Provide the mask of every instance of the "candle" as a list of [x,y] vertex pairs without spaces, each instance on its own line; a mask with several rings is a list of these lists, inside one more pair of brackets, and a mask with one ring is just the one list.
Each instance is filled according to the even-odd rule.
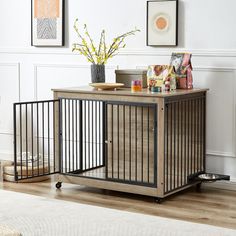
[[133,80],[131,83],[131,91],[134,92],[138,92],[142,91],[142,81],[140,80]]

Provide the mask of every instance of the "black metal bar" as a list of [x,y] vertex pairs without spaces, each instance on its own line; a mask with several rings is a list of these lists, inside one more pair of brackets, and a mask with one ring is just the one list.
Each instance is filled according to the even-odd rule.
[[143,179],[144,165],[144,152],[143,143],[144,135],[143,137],[144,131],[144,126],[143,111],[143,106],[140,108],[142,109],[141,112],[141,156],[142,154],[141,159],[142,157],[141,162],[141,168],[142,166],[141,175],[141,180],[143,183]]
[[[75,100],[75,148],[76,164],[76,170],[80,169],[81,165],[80,162],[81,162],[80,158],[80,154],[78,155],[78,100]],[[79,101],[79,112],[80,112],[80,108],[81,104],[80,103],[82,101]],[[82,123],[81,125],[79,120],[79,122],[80,126],[79,127],[83,127],[82,126]],[[78,160],[79,158],[79,162]],[[80,117],[80,114],[79,115]]]
[[119,157],[119,127],[120,129],[119,124],[119,103],[117,106],[117,173],[118,171],[117,176],[119,180],[119,160],[120,162]]
[[200,169],[202,172],[203,168],[203,99],[200,100],[201,106],[200,121]]
[[44,147],[45,143],[44,137],[45,139],[44,134],[44,101],[42,104],[42,148],[43,162],[43,173],[44,175],[45,165],[45,155],[44,157],[45,151],[44,153],[45,150],[45,145]]
[[180,143],[181,151],[181,159],[180,164],[181,168],[180,172],[181,170],[180,175],[181,181],[180,183],[182,187],[183,183],[183,171],[184,173],[185,169],[183,169],[183,147],[184,149],[183,144],[183,125],[184,117],[183,119],[184,115],[184,104],[185,103],[181,102],[181,106],[180,119],[181,124],[180,122],[180,124],[181,128],[180,126],[181,132],[180,131],[181,135],[181,145]]
[[126,171],[125,170],[126,167],[125,162],[126,158],[124,157],[126,157],[125,152],[126,148],[125,150],[125,140],[126,142],[125,133],[125,121],[126,123],[125,116],[125,105],[123,105],[123,156],[124,154],[123,161],[123,175],[124,175],[123,179],[125,180],[125,175]]
[[177,121],[177,125],[176,140],[177,138],[176,147],[176,163],[177,161],[176,168],[176,184],[178,188],[180,184],[179,176],[180,177],[179,165],[180,161],[179,148],[180,140],[179,142],[180,137],[180,133],[179,129],[180,125],[179,126],[180,118],[179,120],[180,108],[180,102],[177,102],[177,115],[176,113],[177,117],[176,119]]
[[169,189],[169,108],[168,103],[165,108],[166,110],[166,191],[170,190]]
[[199,170],[202,171],[202,163],[201,165],[202,161],[202,99],[200,99],[200,119],[199,123],[200,121],[199,127],[200,125],[199,130],[200,130],[199,133],[200,131],[199,136],[199,147],[200,145],[199,152],[199,158],[200,158],[199,162],[199,166],[200,166]]
[[180,172],[181,170],[180,174],[181,172],[181,181],[180,183],[182,187],[183,183],[183,171],[184,173],[183,166],[183,134],[184,136],[183,131],[183,122],[184,118],[183,120],[184,110],[184,104],[182,101],[181,103],[180,115],[180,119],[181,125],[180,123],[181,128],[180,126],[181,131],[180,136],[181,134],[181,140],[180,144],[181,150],[181,162],[180,164],[181,168]]
[[74,117],[75,113],[74,115],[75,111],[74,111],[75,109],[74,104],[75,100],[73,100],[75,99],[71,100],[72,115],[72,119],[71,123],[72,127],[71,126],[72,130],[72,140],[71,138],[72,146],[72,157],[71,155],[72,161],[72,168],[73,172],[75,170],[74,166],[75,158],[75,149],[74,140],[75,142],[74,137],[75,134],[74,129],[74,125],[75,127],[74,121],[75,121]]
[[135,106],[135,179],[137,182],[137,177],[138,173],[136,172],[138,172],[137,163],[138,162],[137,157],[137,147],[138,149],[137,144],[137,138],[138,140],[137,135],[137,127],[138,129],[137,124],[137,106]]
[[21,103],[23,102],[13,103],[16,105],[22,105],[25,104],[23,105],[35,104],[39,104],[51,102],[57,102],[60,100],[45,100],[41,101],[32,101]]
[[[55,137],[54,140],[54,147],[56,142],[55,138],[59,139],[58,140],[58,146],[59,150],[58,157],[59,158],[58,163],[59,164],[57,172],[62,173],[63,173],[63,112],[62,105],[62,101],[61,99],[58,101],[56,101],[52,104],[58,103],[58,112],[57,117],[59,124],[59,128],[58,137]],[[56,165],[55,160],[55,153],[54,156],[54,173],[56,173],[55,166]],[[55,134],[56,132],[55,128],[53,133]],[[54,110],[53,114],[54,113],[56,112],[54,108],[53,110]],[[55,120],[55,113],[54,115],[54,122]],[[55,109],[55,104],[54,107]],[[55,125],[53,126],[56,127]]]
[[64,112],[66,113],[64,113],[65,117],[64,121],[65,123],[64,127],[65,139],[65,158],[64,156],[65,164],[65,172],[68,172],[67,167],[67,158],[68,160],[67,153],[67,113],[68,115],[67,108],[67,101],[68,100],[64,99],[64,104],[65,108]]
[[94,166],[94,126],[93,128],[94,122],[94,101],[92,101],[92,120],[91,118],[92,124],[92,169]]
[[107,123],[107,106],[106,102],[103,102],[103,115],[102,113],[103,119],[103,138],[102,142],[103,148],[103,165],[107,166],[106,158],[107,154],[106,143],[107,135],[106,137]]
[[195,173],[193,171],[193,163],[194,159],[193,155],[193,151],[194,147],[193,149],[194,132],[194,127],[193,129],[194,125],[194,117],[193,115],[194,111],[194,107],[192,99],[191,102],[191,114],[190,112],[191,118],[191,127],[190,125],[191,129],[191,146],[190,144],[191,150],[191,174]]
[[184,128],[185,128],[184,137],[184,181],[185,179],[184,184],[187,184],[187,168],[186,170],[187,166],[187,126],[188,128],[187,121],[187,101],[184,101],[184,125],[185,123]]
[[38,176],[39,174],[39,105],[38,107],[39,103],[35,104],[37,105],[36,109],[37,107],[37,166]]
[[180,105],[181,101],[178,101],[177,112],[177,117],[178,115],[177,119],[178,123],[177,124],[177,134],[176,132],[177,138],[177,161],[176,159],[177,165],[177,171],[176,169],[177,175],[177,187],[181,186],[180,185],[180,169],[179,171],[180,167],[179,169],[180,159],[180,152],[179,154],[180,150],[179,146],[180,144],[180,129],[179,131],[180,125],[180,117],[179,119],[180,111]]
[[69,173],[71,170],[71,103],[69,99],[67,99],[68,103],[68,137],[69,135],[68,140],[68,152],[69,164],[68,162],[69,166]]
[[34,176],[34,146],[33,148],[34,143],[33,141],[34,135],[33,130],[34,132],[33,123],[33,117],[34,119],[33,112],[33,104],[31,104],[31,147],[32,161],[31,159],[32,163],[32,176]]
[[203,171],[205,171],[206,167],[206,157],[205,159],[206,151],[206,97],[204,97],[203,104],[203,115],[204,113],[203,118]]
[[191,119],[191,101],[188,101],[188,158],[187,156],[188,164],[188,170],[187,168],[188,172],[187,175],[188,177],[190,173],[191,175],[191,150],[190,145],[192,144],[190,143],[191,137],[190,139],[191,133],[191,123],[190,125]]
[[50,170],[50,104],[48,101],[48,173],[52,172]]
[[114,153],[114,140],[113,142],[114,138],[114,132],[113,132],[114,130],[113,125],[114,127],[114,122],[113,118],[114,120],[113,116],[114,110],[113,110],[114,108],[112,103],[111,108],[111,126],[112,138],[111,136],[112,140],[112,146],[111,144],[112,148],[112,155],[111,153],[112,157],[112,178],[114,178],[114,155],[113,157]]
[[[15,181],[18,181],[18,177],[17,162],[18,162],[17,155],[17,129],[16,118],[17,114],[16,110],[16,106],[14,103],[13,108],[13,117],[14,117],[13,121],[14,137],[14,171]],[[22,167],[22,162],[21,165]],[[20,145],[21,147],[21,144]],[[22,175],[21,176],[22,178]]]
[[132,142],[131,135],[131,129],[132,131],[131,126],[131,107],[129,104],[129,179],[131,182],[131,169],[132,171],[131,165],[131,161],[132,151],[131,147],[132,149],[132,145],[131,140]]
[[197,172],[196,171],[196,100],[194,100],[193,103],[193,115],[192,113],[193,117],[193,139],[192,143],[193,147],[193,173]]
[[[55,146],[55,138],[56,138],[55,134],[56,130],[55,119],[55,111],[56,113],[55,106],[55,102],[53,102],[53,169],[54,173],[56,170],[56,166],[55,161],[56,163],[55,151],[56,147]],[[61,133],[61,126],[59,126],[59,134],[61,137],[60,133],[61,135],[60,131]],[[59,117],[61,114],[60,112],[58,117],[59,121],[61,120],[61,117]],[[60,162],[62,161],[60,161],[62,157],[63,156],[59,155],[60,160],[58,161]],[[59,138],[60,142],[61,144],[61,141]]]
[[150,175],[150,159],[149,161],[150,157],[150,152],[149,147],[150,139],[149,134],[150,136],[149,132],[150,128],[149,119],[150,119],[150,115],[149,106],[148,108],[148,112],[147,117],[148,115],[147,120],[148,123],[147,128],[148,139],[147,152],[147,167],[148,165],[147,171],[148,169],[147,174],[147,180],[148,184],[150,181],[150,177],[149,179]]
[[84,134],[84,141],[85,139],[84,144],[84,164],[83,166],[85,171],[87,168],[87,101],[84,101],[85,104],[84,109],[84,128],[85,126],[84,131],[85,129]]
[[90,157],[91,159],[90,147],[91,149],[90,142],[91,142],[90,137],[91,139],[90,134],[91,119],[90,114],[90,101],[88,101],[88,168],[91,168]]
[[[20,162],[21,166],[20,164],[21,175],[20,175],[22,179],[22,170],[23,172],[22,167],[23,169],[22,164],[22,150],[23,152],[22,147],[23,146],[22,139],[22,106],[20,103]],[[17,165],[17,161],[15,164]]]
[[101,156],[101,145],[102,141],[100,140],[102,140],[101,135],[102,135],[101,128],[101,103],[99,100],[99,116],[98,114],[99,120],[99,126],[98,139],[99,147],[98,145],[99,149],[98,151],[99,153],[99,165],[103,164],[102,163]]
[[196,117],[197,115],[196,121],[197,135],[196,133],[197,137],[196,142],[197,153],[196,157],[197,155],[197,172],[201,171],[200,170],[199,165],[199,139],[200,141],[199,136],[199,130],[200,124],[199,126],[200,118],[200,101],[198,98],[197,102],[197,106]]
[[[79,102],[79,147],[80,155],[79,153],[80,161],[80,165],[79,163],[80,169],[81,170],[83,170],[83,102],[81,99]],[[85,133],[86,135],[86,130]],[[86,120],[85,121],[86,123]]]
[[173,184],[174,188],[173,186],[174,189],[176,184],[175,178],[176,160],[176,103],[174,103],[173,106],[174,111],[173,112],[173,134],[174,132],[173,138],[174,142],[173,140],[173,164],[174,162],[173,166],[174,164],[173,169]]
[[[157,113],[158,109],[157,110],[157,105],[155,105],[157,104],[153,105],[154,115],[154,141],[153,146],[154,154],[153,152],[154,156],[154,182],[153,180],[154,186],[157,186],[157,177],[158,161],[158,152],[157,137],[157,133],[158,123],[157,119],[158,115]],[[161,108],[162,110],[165,108]]]
[[99,166],[100,163],[98,163],[99,159],[98,160],[97,144],[98,146],[97,134],[101,131],[99,130],[98,129],[97,120],[97,116],[98,102],[95,102],[95,154],[96,166]]
[[26,134],[26,175],[28,178],[28,117],[27,104],[25,104],[25,115],[26,119],[25,122],[26,128],[25,126]]
[[172,190],[172,167],[173,151],[173,109],[172,104],[169,104],[170,110],[171,108],[170,121],[170,175],[169,180],[170,178],[170,190]]
[[179,133],[178,126],[178,116],[179,102],[176,102],[175,105],[175,160],[174,158],[175,162],[175,166],[174,171],[175,169],[175,175],[174,173],[175,181],[174,179],[175,186],[174,188],[178,187],[178,167],[179,155],[178,150],[179,152],[178,148],[179,140],[178,131]]

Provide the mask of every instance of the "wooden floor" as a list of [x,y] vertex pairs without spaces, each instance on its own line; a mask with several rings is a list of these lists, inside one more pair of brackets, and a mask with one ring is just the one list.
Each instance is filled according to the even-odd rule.
[[236,229],[236,192],[203,187],[201,192],[196,192],[194,188],[189,189],[168,198],[161,204],[157,204],[152,197],[143,196],[112,191],[98,189],[79,186],[76,185],[64,184],[60,190],[56,190],[54,182],[46,181],[48,182],[34,183],[7,183],[9,182],[0,183],[0,188],[6,190],[25,193],[40,196],[69,201],[98,206],[146,214],[189,221],[199,223],[207,224],[229,228]]

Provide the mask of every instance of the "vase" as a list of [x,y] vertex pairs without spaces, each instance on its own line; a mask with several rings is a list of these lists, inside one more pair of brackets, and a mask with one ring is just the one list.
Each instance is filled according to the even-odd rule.
[[93,64],[91,66],[91,73],[92,83],[104,83],[105,81],[105,65]]

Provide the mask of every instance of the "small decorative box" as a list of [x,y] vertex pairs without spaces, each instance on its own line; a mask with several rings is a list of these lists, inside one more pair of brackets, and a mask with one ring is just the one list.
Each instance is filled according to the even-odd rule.
[[145,88],[147,87],[147,70],[141,70],[135,69],[137,70],[117,70],[115,71],[116,75],[116,82],[119,83],[123,83],[125,88],[130,88],[133,80],[141,80],[142,82],[142,87]]

